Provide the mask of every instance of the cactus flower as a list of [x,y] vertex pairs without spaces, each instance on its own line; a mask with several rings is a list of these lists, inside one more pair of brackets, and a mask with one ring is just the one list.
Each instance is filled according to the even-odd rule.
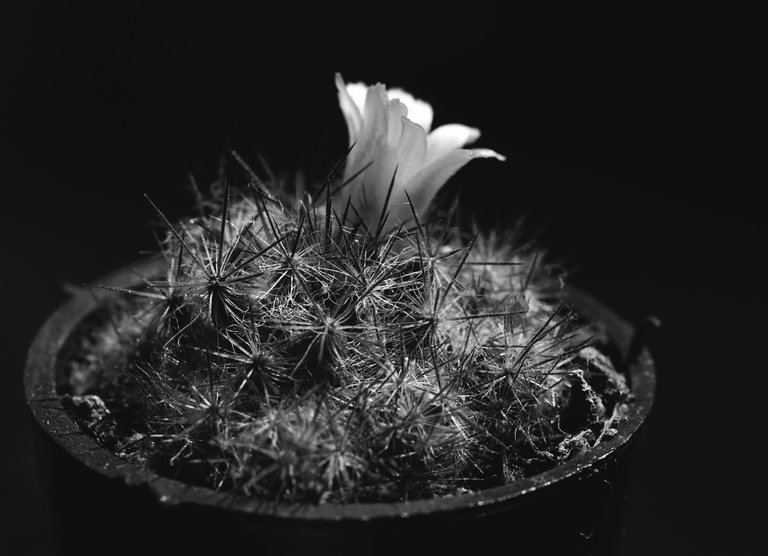
[[345,83],[338,72],[335,77],[340,105],[347,124],[351,149],[344,169],[343,180],[347,181],[358,173],[338,194],[346,204],[348,198],[366,223],[375,225],[382,214],[393,177],[394,181],[387,208],[389,213],[388,224],[393,225],[413,219],[408,198],[419,216],[425,216],[432,200],[448,179],[473,158],[493,158],[504,161],[503,156],[489,149],[467,149],[461,148],[477,140],[481,134],[478,129],[459,124],[446,124],[431,130],[433,111],[429,104],[400,89],[387,89],[380,83],[369,87],[362,83]]

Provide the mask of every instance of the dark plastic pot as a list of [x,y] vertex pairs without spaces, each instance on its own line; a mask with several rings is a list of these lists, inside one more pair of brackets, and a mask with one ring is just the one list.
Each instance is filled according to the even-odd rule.
[[[63,554],[98,551],[106,554],[169,550],[174,554],[240,551],[256,554],[317,554],[422,553],[426,550],[451,554],[487,548],[505,553],[526,553],[615,554],[619,548],[631,468],[631,453],[654,400],[655,370],[649,353],[639,344],[637,330],[588,295],[570,289],[568,299],[583,315],[603,321],[616,351],[622,355],[634,397],[629,416],[615,437],[551,470],[511,484],[463,495],[394,503],[306,505],[278,503],[222,493],[173,480],[126,463],[85,435],[62,407],[56,389],[64,355],[80,323],[99,306],[92,292],[78,292],[50,316],[35,338],[29,352],[24,377],[27,401],[34,418],[38,448],[58,550]],[[124,285],[136,280],[136,265],[100,280],[101,285]]]

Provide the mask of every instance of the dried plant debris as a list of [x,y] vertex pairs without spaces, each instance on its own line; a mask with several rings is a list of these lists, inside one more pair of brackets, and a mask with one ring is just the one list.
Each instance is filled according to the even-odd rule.
[[66,361],[66,403],[83,427],[105,446],[160,473],[209,487],[287,501],[334,502],[400,500],[459,493],[513,481],[553,466],[615,434],[630,398],[625,380],[590,340],[590,328],[559,299],[561,292],[535,250],[504,234],[467,237],[437,218],[415,218],[410,226],[389,226],[385,213],[376,225],[368,225],[348,206],[334,207],[332,197],[284,199],[254,179],[247,191],[220,190],[196,219],[172,225],[156,207],[168,230],[161,244],[164,271],[118,291],[81,330],[74,355]]

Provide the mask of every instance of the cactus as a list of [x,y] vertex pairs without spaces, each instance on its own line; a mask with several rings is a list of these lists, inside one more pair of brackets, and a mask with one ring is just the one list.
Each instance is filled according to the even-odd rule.
[[[88,360],[73,358],[69,364],[72,400],[101,395],[109,411],[98,411],[102,424],[124,436],[111,442],[125,458],[192,483],[285,501],[337,502],[410,499],[462,492],[509,482],[552,466],[595,444],[616,428],[629,393],[605,357],[595,366],[589,326],[560,301],[560,285],[536,248],[519,241],[514,233],[469,234],[451,226],[450,213],[420,211],[405,188],[400,191],[409,212],[398,207],[396,220],[389,217],[387,201],[373,211],[340,192],[361,174],[339,163],[322,185],[299,199],[261,179],[233,152],[248,181],[241,189],[222,182],[195,219],[174,224],[152,203],[166,230],[160,245],[162,273],[143,277],[140,286],[124,288],[83,337],[81,349],[91,352]],[[611,383],[610,398],[592,388],[597,383]],[[397,181],[397,165],[388,185],[391,193]]]

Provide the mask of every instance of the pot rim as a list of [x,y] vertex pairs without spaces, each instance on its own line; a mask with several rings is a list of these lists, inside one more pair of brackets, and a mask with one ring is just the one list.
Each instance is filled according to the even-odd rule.
[[[461,494],[406,501],[361,503],[293,503],[265,500],[189,484],[161,475],[127,462],[101,446],[78,426],[65,410],[56,391],[55,377],[59,353],[82,320],[96,309],[102,300],[118,294],[107,290],[96,292],[84,289],[77,291],[51,314],[37,333],[29,349],[23,376],[27,404],[37,423],[50,438],[74,458],[102,476],[123,481],[130,486],[146,485],[161,504],[198,504],[262,516],[318,521],[364,521],[387,518],[404,518],[439,513],[489,512],[498,507],[520,503],[525,495],[543,490],[561,481],[583,479],[611,462],[637,435],[653,405],[656,380],[654,363],[647,349],[643,348],[628,364],[626,370],[632,389],[633,401],[617,434],[596,446],[553,468],[509,484]],[[566,286],[566,298],[583,316],[603,322],[610,338],[622,354],[628,353],[638,330],[590,295],[572,286]],[[142,260],[111,273],[96,282],[106,286],[125,286],[137,277],[146,275],[160,263],[157,257]]]

